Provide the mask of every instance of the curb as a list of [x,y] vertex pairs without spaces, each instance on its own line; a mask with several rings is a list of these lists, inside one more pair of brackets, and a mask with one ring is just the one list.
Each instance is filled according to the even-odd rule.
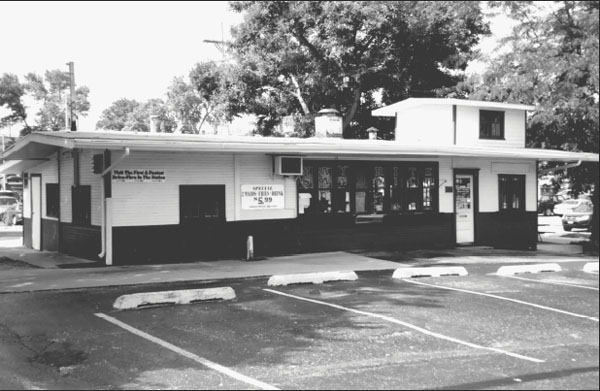
[[318,284],[329,281],[353,281],[358,279],[358,277],[354,271],[336,271],[332,272],[306,273],[299,274],[281,275],[275,275],[269,278],[268,282],[268,286],[284,286],[290,284],[294,284],[309,283]]
[[199,301],[212,300],[231,300],[236,298],[235,291],[229,287],[220,287],[218,288],[213,288],[186,290],[150,292],[125,295],[118,297],[114,302],[113,307],[120,310],[133,309],[144,307],[166,304],[188,304]]
[[468,275],[467,270],[463,267],[434,267],[412,268],[406,268],[396,269],[393,274],[392,278],[402,279],[402,278],[425,277],[455,276],[464,276]]
[[558,272],[562,271],[560,265],[556,263],[550,263],[546,264],[523,265],[507,266],[503,266],[498,269],[496,273],[498,275],[509,275],[527,273],[552,272]]
[[599,262],[589,262],[591,263],[586,263],[583,268],[583,271],[587,273],[598,273],[599,271]]

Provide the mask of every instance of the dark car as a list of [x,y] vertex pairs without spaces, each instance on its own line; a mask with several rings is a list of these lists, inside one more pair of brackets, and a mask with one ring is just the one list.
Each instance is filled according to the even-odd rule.
[[554,206],[562,202],[563,201],[562,196],[554,195],[545,195],[541,196],[538,202],[538,213],[543,215],[549,216],[554,214]]
[[562,217],[562,223],[564,231],[570,231],[574,228],[584,228],[591,232],[592,226],[593,204],[590,202],[586,202],[579,205],[572,210],[564,213]]

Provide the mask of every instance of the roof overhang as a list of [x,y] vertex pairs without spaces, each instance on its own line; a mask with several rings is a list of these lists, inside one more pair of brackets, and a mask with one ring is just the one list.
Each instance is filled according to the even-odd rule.
[[437,105],[452,105],[504,110],[520,110],[529,111],[534,110],[535,106],[529,105],[516,104],[493,102],[469,100],[449,98],[408,98],[408,99],[386,106],[380,108],[372,111],[372,116],[389,117],[394,117],[397,112],[420,106]]
[[407,145],[397,141],[371,140],[356,140],[329,138],[310,138],[222,137],[152,133],[94,132],[49,132],[31,134],[20,140],[4,153],[3,158],[7,160],[27,160],[46,159],[60,147],[70,149],[121,150],[126,147],[130,149],[132,154],[138,151],[171,152],[234,153],[256,153],[274,155],[298,155],[318,158],[343,159],[441,158],[445,157],[484,158],[570,162],[578,161],[589,162],[599,162],[599,154],[543,149],[515,148],[484,148],[455,146]]

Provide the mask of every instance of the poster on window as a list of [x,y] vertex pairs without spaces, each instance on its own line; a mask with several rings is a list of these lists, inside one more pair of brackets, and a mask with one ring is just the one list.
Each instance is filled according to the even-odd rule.
[[241,205],[242,209],[249,210],[274,209],[283,209],[285,204],[284,189],[284,185],[241,185]]
[[162,182],[166,181],[166,175],[164,170],[139,170],[135,169],[127,170],[122,170],[114,169],[111,176],[113,182],[128,182],[147,183]]

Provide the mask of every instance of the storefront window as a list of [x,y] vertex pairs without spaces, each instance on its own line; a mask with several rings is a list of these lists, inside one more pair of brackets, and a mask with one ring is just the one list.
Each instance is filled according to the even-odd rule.
[[437,163],[383,163],[375,164],[367,162],[330,163],[305,161],[303,175],[298,178],[298,202],[299,214],[346,213],[353,213],[357,214],[370,213],[382,214],[392,212],[417,212],[437,210]]
[[424,168],[423,183],[423,210],[432,210],[432,192],[434,185],[433,169],[429,167]]
[[499,210],[525,210],[525,175],[499,175]]
[[386,184],[385,177],[384,167],[380,166],[374,166],[373,185],[373,202],[372,211],[378,213],[383,213],[384,209],[385,187]]
[[401,183],[402,183],[400,175],[400,167],[394,166],[392,169],[392,182],[390,188],[390,210],[394,212],[401,211],[401,198],[402,188]]
[[406,190],[406,210],[411,211],[416,211],[418,203],[418,192],[417,167],[408,167],[407,171]]
[[348,177],[349,165],[336,165],[335,168],[335,188],[332,203],[333,211],[337,213],[341,213],[350,212],[350,193],[348,187]]
[[313,167],[307,166],[303,166],[303,175],[298,178],[298,213],[301,214],[310,213],[313,202],[314,204],[312,192],[314,188],[314,172]]
[[332,178],[332,167],[318,167],[318,176],[319,198],[319,212],[324,213],[331,213],[331,200]]

